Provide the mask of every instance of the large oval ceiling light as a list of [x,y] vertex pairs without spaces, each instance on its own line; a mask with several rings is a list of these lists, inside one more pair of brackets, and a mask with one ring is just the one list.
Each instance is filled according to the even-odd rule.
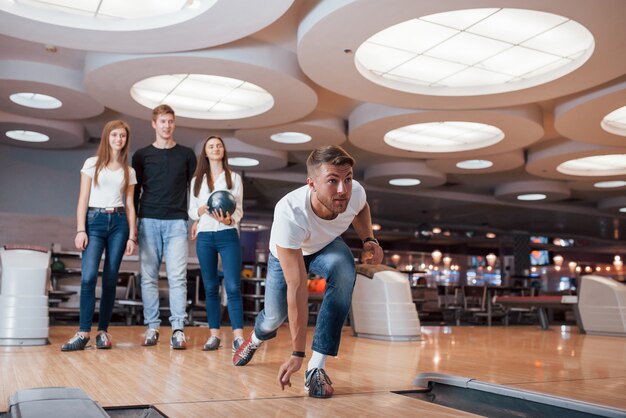
[[252,158],[242,157],[232,157],[228,159],[228,161],[229,165],[239,167],[252,167],[257,166],[261,163],[257,160]]
[[564,162],[557,166],[557,171],[563,174],[578,176],[614,176],[626,174],[626,154],[613,154],[611,155],[603,155],[580,158]]
[[483,169],[488,168],[493,166],[493,162],[488,160],[467,160],[456,163],[456,167],[461,169],[474,170]]
[[[120,22],[128,30],[138,30],[162,27],[192,19],[212,7],[218,0],[91,0],[87,1],[67,0],[13,0],[20,8],[11,11],[31,19],[62,26],[86,29],[115,31],[120,29]],[[129,21],[138,26],[133,28],[128,28]]]
[[313,139],[310,135],[298,132],[282,132],[271,135],[271,140],[279,143],[288,144],[300,144],[309,142]]
[[519,9],[499,8],[486,8],[453,11],[431,15],[405,21],[376,33],[359,46],[355,55],[355,64],[360,73],[372,82],[392,89],[414,93],[439,96],[468,96],[492,94],[520,90],[552,81],[574,71],[589,59],[593,52],[595,44],[592,33],[580,24],[568,18],[545,12]]
[[223,120],[238,119],[255,116],[264,113],[273,107],[274,101],[273,96],[261,87],[245,81],[227,77],[197,74],[175,74],[151,77],[135,83],[131,89],[130,93],[134,100],[146,107],[151,109],[161,104],[168,104],[174,108],[177,116],[195,119],[216,120]]
[[62,102],[58,99],[52,96],[42,94],[27,92],[13,93],[9,97],[11,101],[19,105],[31,108],[40,109],[56,109],[62,107]]
[[483,148],[493,145],[501,141],[504,137],[503,131],[496,127],[482,123],[449,121],[447,122],[433,122],[410,125],[390,131],[384,136],[384,142],[393,147],[409,151],[420,152],[439,153],[465,151]]
[[618,135],[622,136],[626,136],[626,106],[617,109],[605,116],[601,122],[601,127],[606,131]]
[[39,132],[23,130],[12,130],[6,132],[6,136],[12,139],[19,141],[37,143],[46,142],[49,140],[49,136],[46,135]]

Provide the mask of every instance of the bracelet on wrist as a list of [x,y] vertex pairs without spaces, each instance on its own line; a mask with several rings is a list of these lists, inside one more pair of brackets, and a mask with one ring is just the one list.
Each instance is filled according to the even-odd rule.
[[305,358],[306,356],[305,352],[303,351],[293,351],[292,354],[292,356],[296,357]]
[[133,242],[133,243],[137,244],[137,240],[136,240],[132,238],[128,238],[128,240]]
[[367,237],[363,239],[362,242],[364,245],[367,242],[373,242],[378,245],[379,245],[378,240],[376,238],[372,237]]
[[86,233],[86,231],[84,230],[80,230],[76,232],[77,234],[80,233]]

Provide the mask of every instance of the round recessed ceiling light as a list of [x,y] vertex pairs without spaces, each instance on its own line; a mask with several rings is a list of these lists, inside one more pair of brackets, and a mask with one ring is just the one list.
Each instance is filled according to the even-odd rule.
[[397,178],[389,180],[389,184],[396,186],[413,186],[418,185],[422,182],[418,179],[410,178]]
[[606,131],[618,135],[622,136],[626,136],[626,106],[617,109],[606,115],[601,122],[601,127]]
[[384,142],[393,147],[409,151],[434,153],[466,151],[488,147],[501,141],[504,137],[504,132],[495,126],[473,122],[447,121],[445,122],[436,122],[422,123],[405,126],[388,132],[384,137]]
[[166,1],[138,0],[129,1],[119,0],[79,1],[71,0],[15,0],[17,7],[7,8],[9,12],[35,20],[58,25],[83,29],[115,31],[120,30],[128,30],[128,24],[135,25],[134,30],[155,28],[167,26],[192,19],[212,7],[218,0],[170,0]]
[[227,77],[198,74],[173,74],[152,77],[138,82],[133,85],[130,91],[132,98],[143,106],[151,109],[161,104],[168,104],[174,108],[177,116],[195,119],[220,120],[239,119],[259,115],[271,109],[275,103],[271,94],[259,86],[242,80]]
[[623,207],[619,209],[619,212],[624,213],[626,213],[626,207]]
[[496,238],[496,234],[492,232],[487,232],[485,235],[485,237],[489,239],[493,239]]
[[297,132],[282,132],[271,135],[271,140],[279,143],[290,144],[300,144],[308,142],[312,140],[311,136],[303,133]]
[[56,109],[62,107],[62,102],[58,99],[52,96],[42,94],[27,92],[21,92],[19,93],[15,93],[10,95],[10,100],[15,103],[19,105],[31,108],[42,109]]
[[34,143],[45,142],[49,140],[49,136],[46,135],[39,132],[22,130],[12,130],[6,132],[6,136],[12,139],[25,142],[32,142]]
[[255,159],[251,158],[243,157],[232,157],[227,159],[229,160],[228,161],[229,165],[240,167],[253,167],[259,165],[259,161]]
[[456,167],[463,169],[474,170],[488,168],[493,166],[493,162],[488,160],[467,160],[456,163]]
[[355,55],[355,64],[359,72],[370,81],[392,89],[420,94],[443,96],[471,96],[515,91],[546,83],[570,73],[586,62],[592,54],[595,46],[593,35],[582,25],[565,17],[540,11],[505,8],[484,8],[452,11],[425,16],[400,23],[376,33],[359,46]]
[[581,158],[567,161],[557,166],[557,171],[563,174],[578,176],[613,176],[626,174],[626,154],[612,154],[610,155],[601,155]]
[[617,180],[615,181],[606,181],[594,183],[594,187],[599,188],[617,188],[621,187],[626,186],[626,181]]
[[519,195],[518,194],[517,199],[523,201],[534,201],[543,200],[547,198],[546,194],[534,193],[532,194],[525,194]]

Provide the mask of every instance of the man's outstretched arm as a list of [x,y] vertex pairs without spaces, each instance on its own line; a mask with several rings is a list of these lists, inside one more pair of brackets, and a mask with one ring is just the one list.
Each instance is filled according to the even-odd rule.
[[[307,275],[302,252],[300,249],[289,249],[276,246],[277,253],[280,263],[287,285],[287,297],[289,325],[292,339],[293,351],[304,352],[306,348],[306,343],[308,319],[308,298]],[[279,383],[282,389],[286,386],[291,386],[290,379],[291,375],[301,368],[303,361],[303,357],[291,356],[288,360],[280,366],[278,377]]]

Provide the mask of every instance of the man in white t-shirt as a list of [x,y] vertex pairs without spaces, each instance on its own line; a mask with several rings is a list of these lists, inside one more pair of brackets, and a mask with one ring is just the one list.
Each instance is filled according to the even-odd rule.
[[270,251],[265,290],[265,307],[257,316],[254,333],[237,349],[232,362],[237,366],[246,365],[263,342],[276,336],[277,330],[288,317],[294,351],[288,361],[280,366],[278,378],[281,388],[291,385],[290,376],[300,369],[304,360],[308,317],[308,297],[307,278],[309,272],[326,278],[327,285],[317,319],[312,345],[312,355],[305,374],[305,388],[311,397],[326,398],[333,395],[332,383],[324,369],[326,356],[336,356],[339,348],[342,327],[349,312],[356,275],[354,259],[351,251],[340,236],[351,224],[363,242],[363,263],[380,264],[384,254],[373,235],[370,210],[363,187],[352,178],[354,159],[339,146],[325,146],[312,151],[307,160],[307,185],[294,190],[281,199],[276,206],[270,239]]

